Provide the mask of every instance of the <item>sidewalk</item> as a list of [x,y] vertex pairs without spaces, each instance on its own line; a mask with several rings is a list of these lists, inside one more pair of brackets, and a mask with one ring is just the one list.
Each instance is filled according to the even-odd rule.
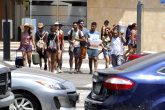
[[[88,55],[86,55],[86,59],[83,60],[83,65],[82,63],[81,69],[82,73],[80,74],[70,74],[69,59],[69,54],[68,52],[69,44],[66,40],[65,43],[65,45],[63,55],[63,62],[62,69],[63,73],[57,74],[56,75],[57,77],[61,77],[62,78],[70,81],[73,82],[78,89],[84,90],[88,89],[87,90],[91,89],[92,85],[92,76],[93,75],[89,74],[89,72]],[[15,65],[16,51],[17,50],[19,46],[19,42],[11,42],[10,49],[11,50],[10,53],[10,61],[4,61],[7,63],[11,65]],[[105,67],[105,63],[102,52],[99,56],[98,65],[98,69],[104,69]],[[2,62],[3,58],[3,42],[0,42],[0,59]],[[40,69],[39,65],[33,65],[32,63],[31,67],[34,68]],[[22,54],[23,53],[19,52],[18,51],[17,56],[22,56]]]

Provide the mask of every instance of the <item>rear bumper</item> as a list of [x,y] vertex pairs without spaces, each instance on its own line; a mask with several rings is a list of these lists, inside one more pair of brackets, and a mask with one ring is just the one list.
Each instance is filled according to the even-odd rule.
[[106,108],[103,106],[103,102],[101,102],[89,99],[90,98],[86,98],[84,105],[85,109],[86,110],[113,110],[110,108]]
[[14,95],[11,91],[10,94],[8,97],[1,99],[0,100],[0,108],[8,107],[9,105],[13,103],[14,99]]
[[127,106],[129,105],[122,103],[124,104],[119,104],[115,103],[112,105],[107,104],[103,102],[93,100],[93,99],[86,98],[84,106],[85,108],[85,110],[142,110],[142,108],[140,108],[133,106]]

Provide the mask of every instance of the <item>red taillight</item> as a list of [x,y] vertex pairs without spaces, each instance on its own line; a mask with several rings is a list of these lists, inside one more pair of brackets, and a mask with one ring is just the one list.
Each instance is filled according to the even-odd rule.
[[130,80],[124,78],[116,77],[112,77],[107,79],[104,81],[104,84],[105,88],[113,90],[128,90],[133,88],[135,84],[133,84],[135,83]]

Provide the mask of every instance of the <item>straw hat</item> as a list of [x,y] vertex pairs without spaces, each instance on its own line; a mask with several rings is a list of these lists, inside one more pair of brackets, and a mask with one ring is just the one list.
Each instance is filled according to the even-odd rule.
[[28,23],[24,23],[26,24],[20,26],[21,29],[24,30],[24,27],[29,27],[31,31],[32,29],[33,31],[34,27]]
[[44,26],[44,24],[42,23],[38,23],[38,28],[43,28]]
[[53,24],[55,25],[59,25],[60,23],[58,21]]

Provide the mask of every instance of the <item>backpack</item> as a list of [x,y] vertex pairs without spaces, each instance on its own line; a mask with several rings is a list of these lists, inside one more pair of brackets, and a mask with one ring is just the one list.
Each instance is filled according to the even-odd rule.
[[[69,36],[69,40],[72,40],[73,35],[73,31],[74,31],[72,28]],[[78,34],[79,38],[82,37],[81,32],[82,31],[78,30]]]
[[42,36],[42,37],[39,36],[38,33],[37,34],[39,37],[39,41],[36,43],[38,44],[36,44],[39,49],[46,49],[47,45],[46,47],[46,44],[43,39],[47,33],[45,31]]
[[128,45],[130,37],[131,32],[129,28],[127,28],[126,31],[125,37],[126,41],[124,45],[126,45],[124,46]]
[[56,39],[59,34],[58,32],[57,34],[55,34],[53,39],[50,39],[49,43],[48,44],[48,48],[52,50],[57,50],[57,48]]

